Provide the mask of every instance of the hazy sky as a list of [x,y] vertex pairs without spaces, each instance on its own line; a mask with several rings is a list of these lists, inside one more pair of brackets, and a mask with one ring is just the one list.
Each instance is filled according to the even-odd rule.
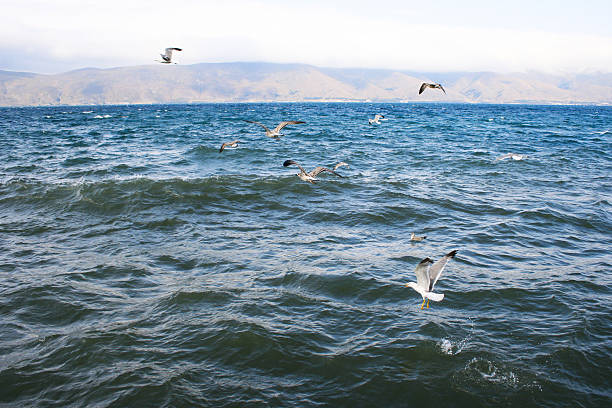
[[386,68],[425,71],[489,70],[502,72],[534,70],[556,73],[603,71],[612,73],[612,0],[516,0],[508,1],[452,0],[406,1],[316,0],[299,2],[286,0],[219,0],[215,1],[181,0],[166,1],[152,0],[1,0],[4,18],[0,28],[0,69],[9,70],[54,73],[86,67],[106,67],[151,64],[168,45],[185,49],[177,55],[180,63],[255,61],[307,63],[319,66]]

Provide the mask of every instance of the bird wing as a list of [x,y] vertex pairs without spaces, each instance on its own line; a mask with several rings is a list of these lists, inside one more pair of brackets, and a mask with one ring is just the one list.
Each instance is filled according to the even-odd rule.
[[274,130],[275,132],[279,132],[286,126],[292,124],[301,124],[306,122],[300,121],[284,121],[280,123],[279,124]]
[[295,165],[305,174],[307,174],[304,168],[298,163],[292,160],[286,160],[283,164],[284,167],[287,167],[291,165]]
[[222,152],[226,146],[231,146],[235,144],[239,143],[239,140],[233,140],[235,141],[227,142],[223,143],[219,151],[220,152]]
[[380,114],[376,114],[375,116],[375,120],[377,119],[381,119],[385,117],[384,116]]
[[419,94],[422,94],[424,90],[428,87],[428,84],[427,83],[423,83],[420,88],[419,90]]
[[173,51],[182,51],[182,49],[181,48],[173,47],[169,47],[165,49],[165,54],[168,58],[172,58]]
[[457,252],[457,250],[453,250],[437,261],[433,264],[429,270],[429,279],[430,285],[427,291],[433,291],[434,286],[441,274],[449,260],[453,258]]
[[340,162],[335,165],[333,170],[335,171],[336,170],[340,167],[342,166],[346,166],[348,167],[350,166],[346,163],[344,162]]
[[343,176],[330,169],[325,167],[324,167],[321,166],[317,167],[309,173],[308,173],[311,177],[315,177],[322,172],[328,172],[333,174],[337,176],[342,178]]
[[165,51],[165,56],[169,61],[172,57],[172,55],[174,48],[166,48]]
[[439,85],[438,83],[439,88],[446,94],[446,92],[440,83]]
[[417,285],[427,292],[429,285],[429,277],[428,272],[431,260],[430,258],[425,258],[419,263],[415,269],[415,273],[417,280]]
[[503,160],[509,158],[513,157],[512,156],[512,153],[508,153],[504,155],[503,155],[496,159],[499,160]]
[[245,121],[249,123],[253,123],[258,125],[265,129],[267,131],[265,132],[270,132],[270,131],[266,126],[261,123],[255,121],[245,120]]

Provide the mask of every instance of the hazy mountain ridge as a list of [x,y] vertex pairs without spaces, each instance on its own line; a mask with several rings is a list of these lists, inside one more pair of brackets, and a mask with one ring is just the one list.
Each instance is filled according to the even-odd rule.
[[[0,71],[0,106],[75,105],[140,103],[145,104],[156,103],[315,101],[367,101],[380,102],[403,101],[435,101],[481,103],[612,104],[612,74],[586,74],[559,76],[534,72],[526,73],[500,74],[489,72],[440,73],[422,73],[406,71],[350,68],[322,68],[301,64],[246,63],[204,63],[191,65],[154,65],[123,67],[106,69],[86,68],[54,75]],[[423,81],[442,82],[447,92],[446,96],[441,91],[428,89],[420,96],[417,90]]]

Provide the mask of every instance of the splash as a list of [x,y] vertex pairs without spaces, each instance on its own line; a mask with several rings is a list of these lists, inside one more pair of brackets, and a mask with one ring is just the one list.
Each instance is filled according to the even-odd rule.
[[451,355],[456,355],[462,352],[464,348],[468,345],[469,341],[471,340],[474,329],[474,323],[471,317],[468,317],[468,319],[471,323],[471,327],[469,331],[466,336],[462,339],[457,341],[453,341],[447,338],[442,339],[439,344],[440,349],[444,354]]
[[465,347],[468,343],[469,337],[465,337],[467,338],[461,340],[457,342],[454,342],[448,339],[442,339],[439,345],[440,349],[444,354],[451,355],[456,355],[462,352]]

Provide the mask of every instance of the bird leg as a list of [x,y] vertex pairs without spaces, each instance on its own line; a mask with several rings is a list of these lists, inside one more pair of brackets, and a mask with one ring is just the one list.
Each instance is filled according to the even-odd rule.
[[429,299],[427,299],[427,303],[426,308],[429,308]]
[[423,310],[425,303],[426,299],[424,299],[422,305],[421,306],[421,310]]

